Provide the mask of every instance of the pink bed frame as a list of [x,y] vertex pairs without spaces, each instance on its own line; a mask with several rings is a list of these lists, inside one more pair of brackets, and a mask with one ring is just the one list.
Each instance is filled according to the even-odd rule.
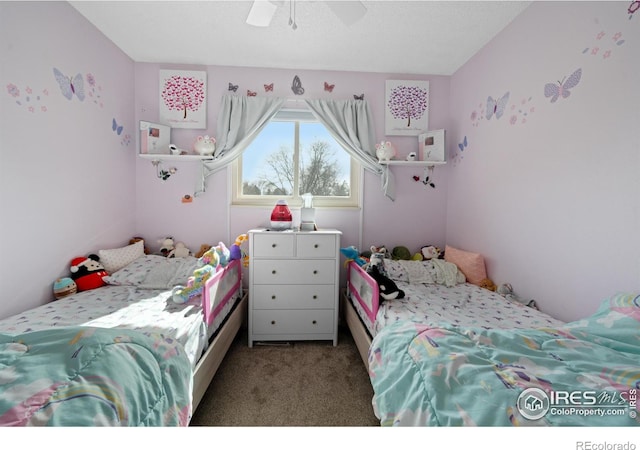
[[379,290],[378,285],[374,279],[354,261],[350,261],[347,268],[347,288],[352,298],[358,302],[364,310],[372,323],[376,320],[377,314],[379,307]]

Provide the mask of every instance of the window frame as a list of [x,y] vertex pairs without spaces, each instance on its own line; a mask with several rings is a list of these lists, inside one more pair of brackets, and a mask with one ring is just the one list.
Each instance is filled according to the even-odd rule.
[[[278,196],[246,195],[242,193],[243,184],[242,169],[242,154],[232,162],[232,193],[231,204],[235,206],[273,206],[275,201],[282,199],[286,200],[290,207],[302,207],[302,199],[300,195]],[[362,169],[359,161],[349,155],[350,159],[350,197],[342,197],[313,196],[313,207],[340,208],[360,208],[361,175]],[[320,123],[310,111],[305,109],[282,109],[268,122],[294,122],[294,169],[296,176],[294,181],[293,192],[297,193],[299,185],[299,129],[300,123]],[[342,146],[336,141],[336,145]]]

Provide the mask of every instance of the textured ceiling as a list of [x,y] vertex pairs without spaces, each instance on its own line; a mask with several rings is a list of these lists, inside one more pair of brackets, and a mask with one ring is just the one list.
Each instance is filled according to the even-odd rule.
[[526,8],[531,2],[509,1],[362,1],[367,10],[365,15],[350,26],[344,25],[325,1],[297,0],[295,4],[296,31],[289,26],[291,1],[272,2],[279,5],[269,27],[255,27],[245,23],[253,1],[74,1],[68,2],[136,62],[302,69],[334,70],[414,74],[451,75]]

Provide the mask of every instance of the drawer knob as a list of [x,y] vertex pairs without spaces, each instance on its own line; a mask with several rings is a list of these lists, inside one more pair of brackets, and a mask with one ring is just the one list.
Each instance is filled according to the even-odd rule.
[[318,273],[318,271],[317,270],[313,270],[313,273],[314,275]]
[[318,244],[314,244],[314,248],[318,248],[320,246]]
[[275,300],[276,298],[275,294],[274,296],[273,294],[271,297],[272,300]]
[[317,324],[317,322],[318,321],[314,320],[313,319],[312,324],[316,325],[314,324]]
[[275,320],[272,320],[271,323],[273,325],[275,325],[276,321],[275,323]]
[[313,299],[317,299],[317,295],[313,295],[312,297]]
[[272,274],[276,274],[276,270],[274,270],[276,269],[272,270]]
[[272,248],[275,248],[276,246],[276,245],[274,242],[272,245]]

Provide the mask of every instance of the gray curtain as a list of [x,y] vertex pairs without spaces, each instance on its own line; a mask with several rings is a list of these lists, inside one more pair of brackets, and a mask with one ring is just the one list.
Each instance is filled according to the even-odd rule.
[[283,105],[285,99],[274,97],[252,97],[226,94],[222,98],[217,127],[216,154],[215,160],[204,162],[208,172],[205,177],[225,167],[239,156],[254,139],[258,136],[260,132]]
[[372,115],[368,103],[364,100],[340,100],[304,99],[315,116],[328,130],[332,135],[345,149],[353,157],[360,161],[364,168],[381,176],[383,190],[386,196],[393,200],[395,199],[395,183],[393,175],[388,166],[379,164],[375,152],[374,132]]

